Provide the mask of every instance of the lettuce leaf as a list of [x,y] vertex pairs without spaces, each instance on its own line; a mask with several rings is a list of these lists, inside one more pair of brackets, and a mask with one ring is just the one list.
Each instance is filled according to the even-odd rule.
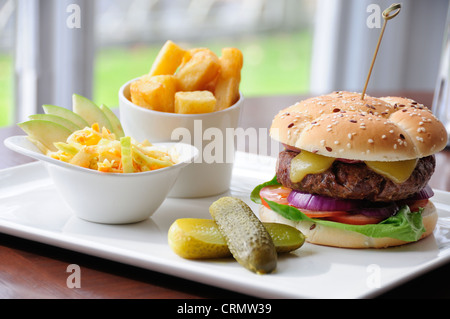
[[[270,208],[285,218],[294,221],[308,221],[325,226],[343,229],[360,233],[369,237],[376,238],[388,237],[406,241],[417,241],[425,231],[422,221],[422,213],[423,209],[421,208],[416,212],[411,212],[407,205],[402,206],[397,214],[386,219],[378,224],[358,225],[353,225],[319,219],[314,219],[307,216],[298,209],[291,206],[279,204],[273,201],[265,200]],[[280,185],[277,181],[275,176],[272,180],[257,186],[251,193],[251,200],[258,204],[262,203],[259,195],[260,191],[263,187],[274,185]]]
[[260,193],[261,189],[267,186],[280,185],[282,185],[277,181],[277,177],[275,176],[272,180],[259,185],[253,190],[250,196],[251,200],[256,203],[258,204],[262,204],[260,196]]

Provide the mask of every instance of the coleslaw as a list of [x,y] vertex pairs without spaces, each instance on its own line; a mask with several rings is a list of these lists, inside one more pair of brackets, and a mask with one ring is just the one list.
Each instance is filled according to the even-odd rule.
[[58,150],[54,152],[48,152],[47,156],[78,166],[108,173],[133,173],[150,171],[174,165],[177,161],[177,155],[173,149],[164,150],[155,146],[147,140],[139,143],[132,138],[127,136],[117,140],[114,134],[104,127],[100,130],[99,125],[95,123],[90,127],[80,130],[74,132],[68,137],[66,142],[58,142],[54,144]]

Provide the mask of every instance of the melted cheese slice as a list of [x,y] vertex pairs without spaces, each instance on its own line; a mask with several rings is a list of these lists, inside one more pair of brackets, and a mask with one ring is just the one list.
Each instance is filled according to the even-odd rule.
[[[335,158],[323,156],[302,150],[297,156],[292,159],[290,171],[290,178],[293,183],[300,183],[304,177],[309,174],[319,174],[329,169],[335,160]],[[412,160],[399,161],[393,162],[365,161],[366,165],[375,172],[399,184],[405,182],[411,175],[415,168],[418,161],[416,158]]]
[[292,182],[297,183],[301,181],[306,175],[311,174],[316,174],[321,173],[327,170],[332,165],[336,158],[328,157],[316,154],[302,150],[297,156],[292,159],[291,163],[290,174],[290,178]]
[[368,167],[377,173],[391,180],[395,183],[399,184],[405,182],[411,175],[415,168],[418,161],[417,159],[412,159],[414,160],[409,160],[392,162],[388,162],[368,161],[365,162]]

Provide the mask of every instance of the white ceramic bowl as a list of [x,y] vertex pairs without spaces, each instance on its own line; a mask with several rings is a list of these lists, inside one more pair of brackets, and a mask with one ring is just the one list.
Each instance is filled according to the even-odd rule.
[[[200,153],[198,159],[181,173],[174,187],[169,194],[170,197],[191,198],[217,195],[227,191],[230,186],[235,148],[235,138],[229,135],[228,130],[238,128],[242,108],[244,101],[242,94],[237,102],[232,106],[222,111],[200,114],[179,114],[155,111],[141,107],[131,102],[130,84],[138,79],[133,79],[122,86],[119,91],[119,97],[120,119],[126,135],[132,136],[138,140],[148,140],[152,142],[168,142],[179,141],[196,146]],[[219,150],[215,148],[214,152],[222,152],[221,160],[209,160],[213,156],[208,157],[208,153],[212,148],[209,144],[215,139],[221,139],[217,145],[223,147]],[[219,138],[215,135],[211,138],[210,134],[217,134],[224,139]]]
[[26,136],[13,136],[5,140],[5,145],[12,150],[42,161],[46,164],[47,169],[59,193],[68,205],[78,217],[93,222],[109,224],[122,224],[140,222],[150,217],[159,207],[167,197],[182,169],[190,164],[198,154],[198,150],[193,146],[182,143],[155,143],[156,146],[167,147],[174,147],[179,155],[179,162],[173,166],[152,171],[140,173],[121,174],[115,173],[103,173],[69,164],[49,157],[41,153],[34,144],[30,142]]

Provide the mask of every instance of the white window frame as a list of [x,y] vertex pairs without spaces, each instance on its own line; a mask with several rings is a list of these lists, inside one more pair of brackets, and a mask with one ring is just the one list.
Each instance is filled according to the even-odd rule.
[[[392,0],[317,0],[317,4],[310,87],[310,92],[317,95],[337,90],[362,91],[369,69],[381,29],[368,27],[367,20],[372,13],[367,11],[370,5],[378,5],[381,12],[392,4]],[[438,73],[443,34],[445,27],[447,9],[449,5],[449,0],[403,0],[400,14],[388,22],[368,87],[370,92],[409,90],[433,91]]]
[[[46,103],[71,108],[72,93],[77,93],[92,99],[93,67],[95,50],[94,43],[94,24],[93,24],[95,5],[93,0],[17,0],[16,5],[15,85],[15,121],[22,121],[27,119],[28,115],[42,112],[41,106]],[[80,28],[70,28],[67,20],[74,12],[68,10],[72,4],[80,9],[79,16],[81,20]]]

